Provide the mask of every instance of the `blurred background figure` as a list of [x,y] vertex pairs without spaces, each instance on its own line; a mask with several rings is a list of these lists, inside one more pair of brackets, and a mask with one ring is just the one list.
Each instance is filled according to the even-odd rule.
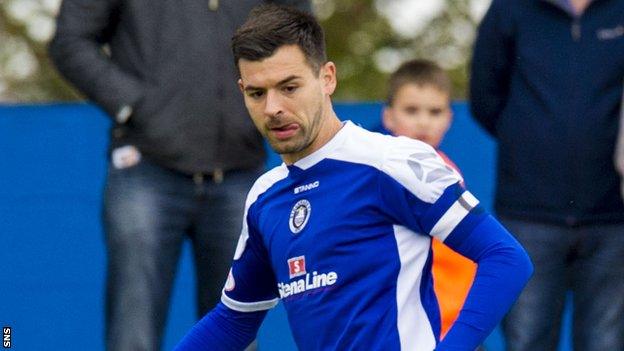
[[[450,167],[461,173],[455,164],[438,148],[452,121],[451,98],[451,80],[445,71],[432,61],[419,59],[415,59],[402,64],[389,78],[387,104],[383,112],[383,127],[392,134],[420,140],[434,147],[438,153]],[[443,338],[457,318],[473,282],[476,270],[475,263],[454,251],[435,238],[432,240],[434,288],[440,309],[441,321],[441,337]]]
[[556,350],[559,337],[560,323],[567,291],[573,291],[573,341],[575,350],[624,350],[624,205],[620,196],[620,180],[613,164],[624,73],[624,0],[518,1],[494,0],[479,28],[474,51],[470,89],[471,110],[474,117],[498,142],[497,184],[495,207],[502,221],[528,251],[535,265],[534,276],[503,324],[508,350]]
[[624,94],[622,97],[622,104],[620,116],[620,121],[618,137],[616,151],[614,159],[616,167],[620,175],[621,181],[620,186],[621,196],[624,201]]
[[[217,303],[227,274],[240,229],[246,193],[262,168],[265,157],[262,140],[249,119],[236,84],[237,76],[229,48],[230,36],[246,17],[249,10],[263,1],[236,1],[200,0],[183,2],[143,0],[64,0],[58,16],[56,34],[50,45],[50,55],[63,76],[110,115],[113,121],[110,142],[110,159],[104,197],[104,223],[108,258],[106,292],[106,345],[108,350],[159,350],[166,320],[171,289],[183,241],[187,237],[192,243],[197,276],[197,316],[202,316]],[[308,1],[281,1],[311,11]]]

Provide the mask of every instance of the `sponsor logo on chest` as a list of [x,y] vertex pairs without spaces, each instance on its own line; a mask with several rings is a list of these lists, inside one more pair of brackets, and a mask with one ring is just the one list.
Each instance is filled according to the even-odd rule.
[[326,273],[319,273],[316,271],[309,273],[306,271],[305,256],[298,256],[288,259],[289,277],[293,278],[302,276],[302,278],[285,283],[279,281],[278,286],[279,294],[282,299],[295,295],[334,285],[338,279],[338,275],[334,270]]
[[299,276],[306,274],[305,261],[305,256],[299,256],[292,258],[288,259],[289,275],[291,279],[296,277]]

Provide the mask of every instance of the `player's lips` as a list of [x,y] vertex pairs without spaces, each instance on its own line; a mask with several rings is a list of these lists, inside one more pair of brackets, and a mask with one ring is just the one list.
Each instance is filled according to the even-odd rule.
[[280,140],[284,140],[289,138],[296,134],[299,128],[299,125],[295,123],[291,123],[282,126],[276,127],[272,127],[271,126],[270,131],[275,137],[276,138]]

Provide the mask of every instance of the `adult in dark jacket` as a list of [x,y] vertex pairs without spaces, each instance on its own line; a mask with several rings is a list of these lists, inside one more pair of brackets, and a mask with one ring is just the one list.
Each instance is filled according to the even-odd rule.
[[[111,142],[111,158],[105,191],[104,222],[108,255],[106,307],[106,344],[108,350],[159,350],[168,308],[168,302],[182,243],[187,236],[193,245],[197,276],[197,316],[202,316],[217,303],[229,267],[239,233],[246,192],[261,170],[265,156],[262,140],[249,118],[236,83],[238,77],[229,48],[230,39],[235,29],[242,24],[250,9],[265,1],[255,0],[219,1],[213,0],[167,1],[161,0],[64,0],[58,17],[56,34],[50,46],[50,54],[59,71],[88,98],[100,106],[112,117]],[[290,4],[309,11],[309,1],[283,0],[282,4]]]
[[559,337],[560,321],[567,289],[574,293],[574,350],[624,350],[624,206],[619,194],[620,179],[614,168],[613,161],[624,72],[624,0],[494,0],[480,26],[475,46],[470,87],[471,110],[475,118],[498,142],[496,209],[502,220],[528,251],[535,265],[534,276],[503,324],[509,350],[555,350]]

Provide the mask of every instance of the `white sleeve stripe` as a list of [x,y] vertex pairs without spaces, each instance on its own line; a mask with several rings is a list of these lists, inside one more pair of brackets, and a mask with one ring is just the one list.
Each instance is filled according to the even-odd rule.
[[478,205],[479,201],[469,192],[465,191],[444,214],[432,229],[430,234],[443,242],[453,230],[468,214],[472,209]]
[[279,300],[280,299],[276,298],[271,300],[260,301],[256,302],[240,302],[230,298],[223,292],[221,296],[221,302],[229,308],[236,311],[243,312],[253,312],[267,310],[272,308],[278,304]]
[[242,230],[238,240],[233,260],[235,261],[240,259],[246,247],[247,241],[249,237],[248,225],[246,220],[247,216],[247,210],[245,210]]
[[461,204],[469,211],[471,210],[479,204],[479,200],[475,197],[468,191],[465,191],[466,192],[462,193],[462,196],[457,200],[463,203]]
[[249,235],[247,219],[249,209],[252,204],[256,202],[259,196],[265,192],[276,183],[282,180],[288,176],[288,168],[283,164],[280,166],[276,167],[262,175],[260,178],[258,178],[248,193],[245,205],[242,230],[238,240],[234,256],[235,261],[240,259],[246,247],[246,245]]

